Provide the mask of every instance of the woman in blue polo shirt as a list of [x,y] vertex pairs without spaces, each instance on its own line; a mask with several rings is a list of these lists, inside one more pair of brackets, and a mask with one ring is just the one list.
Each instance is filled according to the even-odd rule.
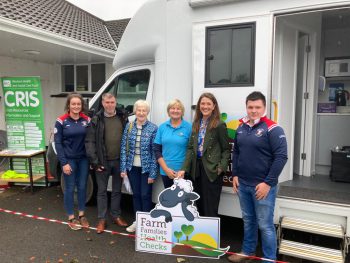
[[173,179],[177,176],[177,171],[179,171],[185,158],[188,141],[191,133],[191,124],[183,119],[184,111],[184,107],[181,101],[176,99],[168,103],[167,110],[170,119],[159,126],[154,143],[155,154],[160,166],[160,174],[162,175],[163,183],[165,188],[171,187],[173,183]]

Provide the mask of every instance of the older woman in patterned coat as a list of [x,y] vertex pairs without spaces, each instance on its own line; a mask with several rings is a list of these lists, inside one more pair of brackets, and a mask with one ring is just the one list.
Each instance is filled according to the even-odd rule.
[[[130,181],[131,186],[133,193],[133,200],[135,215],[138,211],[143,212],[149,212],[152,208],[152,185],[158,174],[158,167],[156,158],[154,153],[153,144],[157,131],[157,126],[146,119],[150,110],[149,104],[143,100],[137,100],[134,105],[134,112],[136,116],[135,121],[128,123],[125,128],[123,135],[121,149],[121,176],[124,177],[128,176]],[[136,224],[135,222],[126,229],[129,232],[135,232],[136,228]]]

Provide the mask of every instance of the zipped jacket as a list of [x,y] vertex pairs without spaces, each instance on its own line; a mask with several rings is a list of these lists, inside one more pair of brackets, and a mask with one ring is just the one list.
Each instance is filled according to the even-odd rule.
[[236,136],[234,140],[233,161],[233,176],[238,176],[239,182],[249,186],[255,187],[258,184],[264,182],[270,186],[275,186],[278,182],[278,178],[282,171],[287,161],[287,146],[286,137],[282,128],[274,122],[266,117],[263,117],[252,127],[248,125],[248,119],[246,118],[240,120],[241,123],[236,132]]
[[[104,109],[102,108],[96,115],[92,117],[90,125],[87,132],[85,143],[86,151],[91,165],[96,168],[100,166],[107,166],[106,152],[105,141],[104,133],[105,135]],[[123,130],[128,120],[127,118],[127,114],[123,111],[119,109],[116,109],[116,114],[122,124]]]
[[54,132],[54,140],[58,159],[62,167],[67,164],[69,159],[75,159],[86,158],[85,139],[88,127],[90,123],[90,118],[84,114],[80,112],[80,118],[77,120],[72,119],[68,113],[57,118],[55,125]]

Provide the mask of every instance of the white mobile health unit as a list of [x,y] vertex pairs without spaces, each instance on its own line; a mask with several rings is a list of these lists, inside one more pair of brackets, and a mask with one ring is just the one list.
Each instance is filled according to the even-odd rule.
[[[152,0],[145,3],[132,18],[123,35],[113,63],[116,71],[90,102],[90,110],[95,111],[100,107],[101,93],[112,92],[117,95],[118,104],[131,112],[132,106],[137,99],[146,99],[151,105],[150,120],[158,125],[167,119],[166,106],[170,100],[178,97],[186,107],[185,118],[191,122],[194,106],[202,92],[213,92],[217,98],[223,118],[227,124],[229,135],[233,139],[239,118],[245,116],[245,98],[251,91],[259,90],[267,96],[267,115],[285,129],[287,138],[289,160],[280,177],[280,189],[276,204],[275,221],[278,227],[280,253],[321,262],[344,262],[347,253],[350,222],[350,197],[347,183],[332,182],[328,176],[332,166],[331,150],[336,146],[350,145],[350,137],[347,132],[350,126],[350,107],[346,105],[339,106],[335,112],[321,112],[320,106],[334,103],[332,95],[337,89],[350,90],[350,74],[336,74],[342,70],[340,62],[333,63],[333,74],[325,74],[325,65],[350,56],[350,1],[302,0],[252,0],[248,1],[230,0]],[[225,177],[219,210],[220,214],[235,217],[241,217],[238,198],[232,191],[230,173]],[[154,201],[163,186],[159,181],[155,184]],[[298,241],[299,232],[316,236],[318,238],[303,238]],[[329,244],[315,244],[314,240],[333,240]]]

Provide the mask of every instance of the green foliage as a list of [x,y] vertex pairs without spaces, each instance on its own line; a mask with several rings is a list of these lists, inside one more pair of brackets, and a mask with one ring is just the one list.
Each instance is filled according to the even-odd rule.
[[194,230],[194,229],[193,225],[186,225],[184,223],[181,227],[182,232],[187,236],[189,236]]
[[181,227],[182,232],[186,235],[186,239],[188,242],[188,238],[194,230],[194,229],[193,225],[187,225],[183,224]]
[[182,237],[183,233],[179,231],[174,231],[174,236],[176,237],[177,241],[178,242],[180,241],[178,240]]

